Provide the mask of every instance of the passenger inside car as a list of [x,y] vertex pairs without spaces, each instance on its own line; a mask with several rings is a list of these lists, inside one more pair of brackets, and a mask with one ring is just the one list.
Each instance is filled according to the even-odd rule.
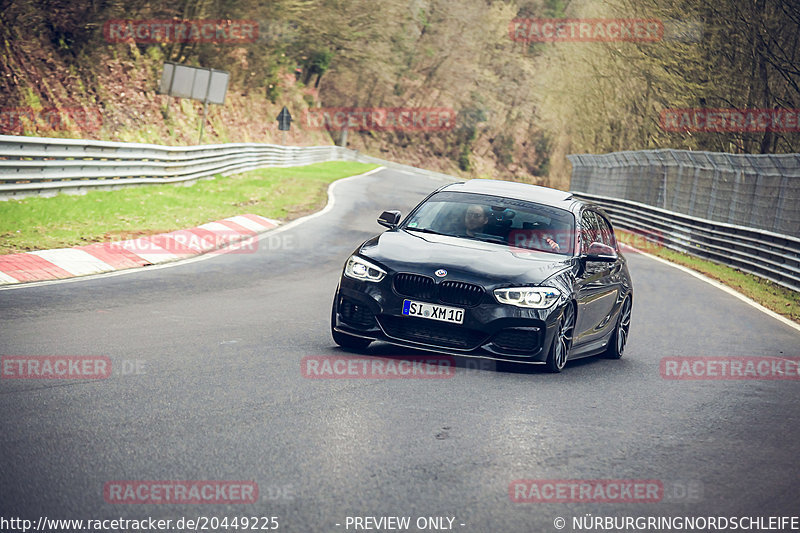
[[512,231],[509,237],[509,243],[513,246],[520,248],[544,251],[561,252],[562,248],[558,241],[565,241],[565,245],[569,242],[568,235],[562,230],[557,228],[557,225],[552,220],[548,223],[547,221],[542,220],[534,222],[523,222],[521,229]]

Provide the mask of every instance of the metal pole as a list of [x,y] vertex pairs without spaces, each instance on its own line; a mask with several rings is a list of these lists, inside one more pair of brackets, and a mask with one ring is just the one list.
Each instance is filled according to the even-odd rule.
[[169,117],[170,105],[170,99],[172,96],[172,92],[174,83],[175,73],[177,69],[176,64],[172,64],[172,70],[170,78],[169,86],[167,91],[166,100],[166,112],[167,118]]
[[662,208],[667,210],[667,182],[668,166],[662,161],[663,167],[663,177],[662,186],[663,190],[662,203]]
[[[214,74],[214,68],[210,68],[208,69],[202,69],[204,70],[208,70],[208,80],[206,83],[206,93],[203,99],[203,122],[200,123],[200,141],[196,144],[202,144],[203,140],[203,129],[205,129],[206,121],[206,114],[208,111],[208,94],[211,89],[211,78]],[[192,90],[194,90],[194,81],[192,81]],[[197,71],[195,71],[195,78],[197,75]]]
[[[208,70],[208,79],[204,98],[203,115],[201,124],[200,135],[200,139],[198,144],[201,144],[203,135],[204,127],[206,121],[208,101],[212,75],[213,75],[213,69],[205,69]],[[195,73],[196,76],[196,70]]]
[[204,102],[203,109],[203,113],[200,127],[200,131],[198,144],[202,144],[203,133],[204,131],[204,126],[206,119],[206,117],[208,102],[206,99]]

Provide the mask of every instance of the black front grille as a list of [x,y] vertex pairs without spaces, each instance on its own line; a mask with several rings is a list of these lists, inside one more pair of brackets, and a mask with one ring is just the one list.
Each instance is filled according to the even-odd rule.
[[394,278],[394,287],[398,294],[421,299],[431,300],[435,298],[436,290],[436,285],[434,281],[431,277],[414,274],[404,273],[397,273]]
[[347,298],[342,298],[339,307],[339,313],[343,321],[349,324],[362,328],[370,328],[376,325],[374,313],[364,304],[356,302]]
[[484,342],[485,336],[482,332],[455,325],[437,322],[431,320],[389,316],[380,316],[379,321],[388,335],[398,339],[444,347],[464,349],[474,349]]
[[394,287],[396,292],[401,295],[430,301],[437,300],[443,303],[470,307],[478,305],[482,300],[484,293],[484,289],[477,285],[456,281],[444,281],[437,286],[433,278],[416,274],[400,273],[394,276]]
[[538,351],[540,344],[540,335],[541,331],[537,328],[509,328],[501,331],[494,336],[492,343],[498,348],[504,351],[510,351],[523,353],[528,352],[528,353]]
[[482,287],[468,283],[453,281],[443,281],[439,287],[439,298],[442,302],[456,305],[467,306],[475,306],[479,304],[483,298],[484,290]]

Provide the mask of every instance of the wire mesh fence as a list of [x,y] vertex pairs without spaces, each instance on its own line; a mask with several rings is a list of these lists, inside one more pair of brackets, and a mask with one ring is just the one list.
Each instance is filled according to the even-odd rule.
[[601,205],[609,214],[617,227],[657,237],[657,244],[731,266],[800,292],[800,159],[800,154],[774,155],[747,155],[669,150],[622,152],[600,155],[584,154],[567,156],[573,165],[571,192]]
[[790,236],[800,236],[800,154],[762,155],[744,155],[664,149],[648,151],[630,151],[598,155],[592,154],[580,154],[567,156],[573,166],[571,191],[628,200],[707,220],[769,231]]

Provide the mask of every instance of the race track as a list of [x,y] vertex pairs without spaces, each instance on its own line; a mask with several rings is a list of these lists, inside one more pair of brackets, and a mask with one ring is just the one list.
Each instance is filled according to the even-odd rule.
[[[263,237],[254,253],[220,254],[166,268],[151,267],[120,275],[0,291],[0,355],[84,355],[109,357],[115,370],[107,380],[0,380],[0,504],[3,517],[100,518],[278,516],[281,532],[344,531],[347,516],[454,517],[453,529],[466,532],[555,532],[554,518],[565,517],[570,532],[572,516],[776,516],[797,514],[800,496],[796,444],[800,435],[800,381],[664,380],[658,365],[667,356],[799,356],[800,332],[687,273],[633,252],[627,255],[636,291],[631,336],[625,356],[620,362],[593,358],[568,364],[564,372],[554,376],[537,369],[496,369],[492,363],[461,359],[451,379],[308,379],[301,374],[302,357],[347,354],[335,346],[329,332],[330,307],[342,264],[358,243],[382,230],[374,220],[383,209],[408,210],[443,181],[386,168],[372,175],[342,181],[334,187],[335,204],[327,212]],[[260,488],[256,504],[115,504],[104,499],[103,486],[113,480],[254,480]],[[666,496],[657,503],[516,503],[509,498],[509,484],[518,479],[549,480],[635,479],[663,481]],[[374,356],[411,353],[378,343],[368,350]]]

